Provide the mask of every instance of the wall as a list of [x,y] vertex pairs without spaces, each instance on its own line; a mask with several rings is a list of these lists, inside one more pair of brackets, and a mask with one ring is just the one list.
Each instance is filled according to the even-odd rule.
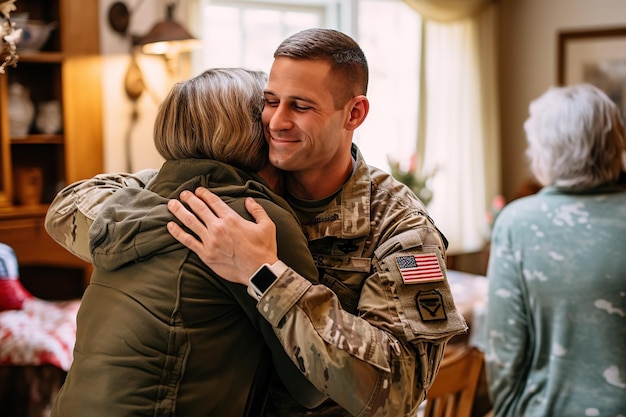
[[503,191],[507,198],[511,198],[529,176],[524,152],[526,147],[523,124],[528,114],[528,104],[551,86],[557,84],[557,34],[559,30],[591,29],[616,26],[626,26],[626,0],[500,0],[500,37],[499,41],[501,118]]
[[[155,23],[165,17],[165,0],[124,0],[131,12],[131,16],[127,36],[123,36],[111,29],[108,22],[109,7],[117,0],[99,0],[100,12],[100,29],[101,49],[104,65],[103,95],[104,127],[104,172],[132,172],[145,168],[160,168],[162,159],[155,149],[152,140],[153,122],[159,105],[175,81],[180,78],[177,72],[173,73],[168,70],[163,58],[138,54],[138,61],[147,85],[146,91],[134,102],[128,99],[124,89],[125,75],[131,59],[130,51],[131,47],[130,35],[145,35]],[[130,164],[126,164],[126,148],[130,149]],[[185,12],[182,5],[176,11],[177,16]],[[134,111],[137,116],[135,123],[131,119]]]
[[[503,193],[508,200],[517,192],[529,175],[524,154],[526,144],[522,125],[527,116],[528,104],[550,86],[556,84],[556,45],[558,31],[564,29],[589,28],[620,25],[626,26],[626,0],[499,0],[500,24],[499,52],[502,152]],[[101,50],[105,57],[104,116],[105,172],[126,171],[123,154],[134,105],[127,99],[123,89],[124,75],[129,62],[130,41],[111,31],[107,21],[108,8],[116,0],[99,0],[101,19]],[[144,93],[137,102],[138,120],[131,133],[130,145],[133,156],[131,170],[160,166],[161,159],[152,146],[152,125],[158,105],[176,79],[180,79],[180,75],[168,73],[160,59],[141,56],[140,64],[152,93]],[[145,34],[155,21],[164,16],[165,0],[134,1],[127,0],[128,7],[134,9],[128,32],[136,34]],[[176,13],[181,17],[184,13],[185,1],[181,1]]]

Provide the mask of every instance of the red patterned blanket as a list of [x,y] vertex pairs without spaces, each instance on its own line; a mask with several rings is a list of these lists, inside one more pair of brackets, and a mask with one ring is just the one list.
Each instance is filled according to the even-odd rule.
[[73,357],[73,350],[76,334],[76,316],[81,300],[61,301],[48,301],[35,298],[25,300],[20,310],[9,310],[0,312],[0,365],[32,366],[51,364],[65,371],[69,370]]

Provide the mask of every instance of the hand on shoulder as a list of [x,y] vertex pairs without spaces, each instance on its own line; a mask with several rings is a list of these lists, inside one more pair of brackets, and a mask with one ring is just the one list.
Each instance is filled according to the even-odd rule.
[[[247,221],[231,208],[216,195],[204,187],[199,187],[195,193],[184,191],[180,196],[181,201],[171,199],[167,206],[174,216],[185,226],[195,234],[195,236],[185,231],[181,226],[174,222],[168,223],[168,230],[175,239],[198,255],[204,263],[220,276],[229,281],[248,285],[248,278],[264,263],[272,264],[277,261],[276,227],[263,208],[251,198],[246,199],[246,207],[256,222]],[[184,206],[183,201],[189,208]]]

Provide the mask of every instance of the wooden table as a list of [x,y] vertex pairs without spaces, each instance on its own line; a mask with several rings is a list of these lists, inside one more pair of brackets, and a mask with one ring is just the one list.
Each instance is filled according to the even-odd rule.
[[[462,344],[469,344],[483,351],[486,338],[486,330],[484,326],[484,315],[488,291],[488,277],[452,270],[447,270],[447,276],[457,309],[464,316],[469,328],[468,333],[454,337],[447,346],[452,349]],[[488,394],[485,370],[483,369],[475,397],[471,417],[483,417],[493,408]]]

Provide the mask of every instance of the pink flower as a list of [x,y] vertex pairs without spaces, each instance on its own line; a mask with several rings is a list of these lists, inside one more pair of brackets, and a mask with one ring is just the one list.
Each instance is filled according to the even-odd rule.
[[494,224],[497,217],[500,213],[506,204],[505,198],[501,195],[496,195],[492,200],[491,208],[486,214],[486,220],[491,229]]
[[492,208],[493,210],[497,210],[498,212],[502,210],[506,204],[506,202],[505,198],[501,195],[497,195],[493,198],[492,203]]

